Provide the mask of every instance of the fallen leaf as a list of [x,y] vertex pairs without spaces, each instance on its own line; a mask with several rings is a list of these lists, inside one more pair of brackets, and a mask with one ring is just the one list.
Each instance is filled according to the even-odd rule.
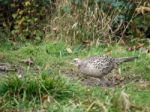
[[55,27],[51,29],[55,32],[58,32],[59,31],[58,27]]
[[66,51],[70,54],[72,54],[72,52],[71,48],[66,48]]
[[42,96],[41,100],[42,98],[42,102],[49,102],[50,104],[51,100],[50,96],[46,95]]
[[77,22],[73,24],[72,29],[77,27],[78,23],[79,22]]

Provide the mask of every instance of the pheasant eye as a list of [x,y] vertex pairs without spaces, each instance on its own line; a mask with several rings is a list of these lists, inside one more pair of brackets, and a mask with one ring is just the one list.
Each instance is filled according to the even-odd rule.
[[78,60],[73,60],[74,63],[78,62],[76,61]]

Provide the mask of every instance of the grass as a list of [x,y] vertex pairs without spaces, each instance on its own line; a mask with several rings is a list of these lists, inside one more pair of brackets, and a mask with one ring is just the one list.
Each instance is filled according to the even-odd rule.
[[[135,108],[130,108],[130,112],[150,111],[150,91],[149,86],[146,82],[150,81],[149,73],[150,75],[149,68],[150,62],[150,58],[144,52],[136,51],[128,52],[125,47],[117,45],[107,46],[104,45],[96,47],[94,46],[89,49],[85,48],[82,45],[72,46],[67,45],[62,42],[56,42],[50,43],[44,43],[35,46],[30,44],[19,46],[17,50],[13,49],[13,46],[9,46],[8,44],[3,44],[0,50],[0,58],[1,62],[8,62],[20,66],[24,69],[24,78],[18,78],[16,73],[8,72],[7,74],[1,76],[0,83],[0,111],[38,111],[47,110],[50,112],[107,112],[105,111],[114,112],[119,112],[127,110],[119,106],[122,105],[119,99],[122,91],[124,91],[129,97],[129,100],[134,107]],[[76,81],[72,80],[63,74],[61,71],[70,71],[76,69],[69,64],[72,59],[76,57],[85,58],[92,55],[110,55],[113,57],[139,56],[139,59],[133,62],[128,63],[124,64],[119,67],[121,72],[122,77],[124,77],[127,83],[121,86],[111,87],[107,87],[105,88],[96,86],[94,87],[84,86],[80,84],[80,81]],[[24,64],[20,63],[20,60],[29,58],[32,58],[33,63],[30,67]],[[66,48],[71,48],[73,52],[72,54],[67,53]],[[140,83],[131,80],[134,79],[140,80],[144,81]],[[35,72],[36,68],[39,68],[37,73]],[[128,98],[127,98],[122,101],[125,102]]]

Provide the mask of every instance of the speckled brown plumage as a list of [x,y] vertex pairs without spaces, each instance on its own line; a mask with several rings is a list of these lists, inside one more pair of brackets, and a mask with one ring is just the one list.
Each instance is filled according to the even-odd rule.
[[78,58],[74,59],[74,63],[79,69],[81,73],[87,76],[90,76],[100,78],[108,74],[115,68],[120,64],[124,62],[128,62],[133,60],[137,58],[138,57],[134,57],[120,58],[116,58],[101,56],[94,56],[83,60],[81,60]]

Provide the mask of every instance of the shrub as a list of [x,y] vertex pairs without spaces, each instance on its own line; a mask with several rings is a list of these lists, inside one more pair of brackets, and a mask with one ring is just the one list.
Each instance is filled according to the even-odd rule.
[[[124,0],[99,0],[95,1],[87,0],[69,0],[65,1],[61,1],[57,2],[56,9],[56,13],[52,18],[48,20],[49,24],[45,27],[45,30],[46,38],[51,38],[55,37],[55,39],[62,39],[68,42],[72,43],[78,41],[93,40],[97,42],[107,42],[107,43],[111,42],[115,40],[126,39],[126,41],[129,36],[131,41],[132,37],[138,37],[139,35],[137,31],[137,29],[139,30],[141,34],[145,34],[147,30],[146,28],[144,31],[140,29],[143,28],[148,25],[144,23],[148,20],[143,20],[143,15],[139,14],[136,12],[136,8],[140,7],[145,5],[146,7],[149,3],[147,1],[141,0],[135,0],[137,1],[132,0],[128,1]],[[142,35],[139,37],[143,37]]]
[[[14,41],[15,41],[19,40],[24,41],[27,39],[39,40],[42,39],[43,35],[43,32],[41,24],[38,23],[40,22],[44,22],[46,14],[47,14],[47,7],[49,6],[50,2],[49,0],[0,0],[0,17],[1,15],[0,23],[0,27],[5,30],[2,31],[11,35],[8,37]],[[2,38],[4,38],[3,36]]]

